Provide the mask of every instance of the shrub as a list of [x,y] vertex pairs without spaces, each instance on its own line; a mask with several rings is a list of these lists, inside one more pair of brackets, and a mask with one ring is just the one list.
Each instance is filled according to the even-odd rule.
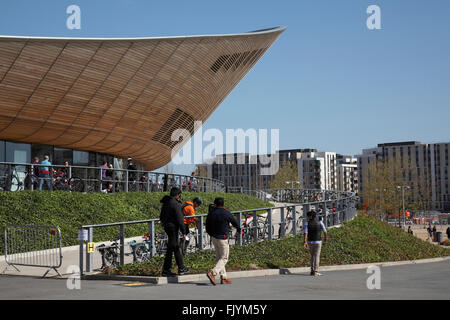
[[[109,194],[99,193],[73,193],[62,191],[22,191],[18,192],[0,192],[0,225],[2,229],[9,224],[57,225],[61,229],[62,239],[62,246],[78,245],[78,229],[83,225],[98,224],[159,218],[161,204],[160,199],[168,193],[157,192],[153,193],[138,192]],[[222,196],[225,200],[225,206],[231,211],[269,207],[271,204],[257,198],[242,194],[210,193],[193,193],[183,192],[182,197],[183,201],[192,199],[197,196],[202,198],[204,204],[196,210],[198,214],[207,213],[207,205],[213,202],[215,197]],[[119,227],[109,227],[105,228],[95,228],[94,233],[94,242],[110,240],[119,234]],[[147,234],[147,224],[142,224],[125,226],[125,236],[129,237]],[[3,254],[4,234],[3,229],[0,236],[0,254]]]

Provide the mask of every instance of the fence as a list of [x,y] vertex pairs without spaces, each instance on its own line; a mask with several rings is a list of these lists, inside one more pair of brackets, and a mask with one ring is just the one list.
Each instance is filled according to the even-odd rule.
[[[167,191],[172,187],[176,186],[184,191],[201,192],[225,192],[225,186],[223,182],[218,180],[209,178],[175,174],[171,174],[140,170],[78,166],[48,165],[4,162],[0,162],[0,190],[7,191],[34,190],[40,189],[41,186],[50,190],[62,190],[78,192],[107,192],[105,193],[140,191],[148,192]],[[46,177],[38,175],[41,167],[48,167],[51,174]]]
[[[298,190],[294,193],[291,188],[290,191],[274,190],[274,194],[277,199],[294,201],[293,195],[303,195],[305,199],[315,199],[301,203],[290,203],[279,206],[231,212],[241,224],[243,232],[238,234],[230,234],[230,245],[244,245],[250,242],[275,239],[297,234],[303,231],[303,224],[306,219],[306,213],[311,210],[315,210],[318,214],[319,219],[323,221],[326,227],[335,226],[352,219],[356,214],[356,196],[350,192],[314,190],[310,192],[306,190]],[[159,222],[158,218],[146,220],[114,223],[95,225],[85,225],[80,228],[80,234],[86,233],[85,237],[80,237],[79,264],[81,273],[93,271],[93,241],[94,229],[106,227],[118,227],[120,232],[118,246],[114,246],[118,259],[118,264],[122,266],[125,262],[125,227],[134,224],[147,224],[148,236],[149,257],[155,256],[158,250],[155,226]],[[194,248],[199,251],[210,247],[209,240],[205,228],[205,221],[207,214],[202,215],[196,215],[198,226],[191,235],[194,240]],[[86,267],[84,270],[84,259],[86,259]],[[319,200],[318,194],[322,195]]]
[[8,266],[12,266],[18,271],[17,266],[45,267],[48,269],[43,276],[44,278],[52,268],[60,275],[57,269],[61,266],[62,262],[61,234],[60,229],[56,226],[15,225],[7,225],[4,232],[4,242],[5,260]]

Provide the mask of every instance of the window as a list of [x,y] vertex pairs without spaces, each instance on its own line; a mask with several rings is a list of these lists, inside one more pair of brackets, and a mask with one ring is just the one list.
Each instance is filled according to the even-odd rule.
[[31,146],[30,144],[20,143],[6,142],[5,149],[5,158],[6,162],[26,163],[30,163],[31,161]]
[[50,157],[50,162],[54,163],[53,162],[53,147],[48,145],[38,144],[32,144],[31,147],[31,158],[38,157],[40,162],[44,160],[44,156],[47,155]]
[[73,153],[73,164],[76,165],[88,165],[89,159],[89,152],[79,151],[74,150]]
[[0,162],[5,162],[5,143],[4,141],[0,141]]
[[73,154],[72,149],[56,148],[55,146],[54,151],[54,156],[53,163],[56,165],[64,165],[64,162],[67,161],[70,163],[68,164],[72,164],[73,160],[72,158]]

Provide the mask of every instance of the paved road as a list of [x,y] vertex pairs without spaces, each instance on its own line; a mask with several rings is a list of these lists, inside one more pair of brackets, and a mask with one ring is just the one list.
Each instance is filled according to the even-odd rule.
[[219,285],[215,287],[207,282],[162,285],[124,286],[127,282],[81,280],[81,290],[68,290],[66,286],[67,280],[63,279],[41,279],[37,278],[6,275],[0,276],[0,299],[154,299],[179,299],[206,300],[215,299],[222,300],[229,299],[238,300],[275,299],[286,300],[311,299],[450,299],[450,260],[447,261],[414,265],[407,265],[381,268],[381,290],[369,290],[366,285],[367,279],[370,275],[364,270],[326,272],[322,277],[312,277],[306,274],[300,274],[234,279],[232,285]]

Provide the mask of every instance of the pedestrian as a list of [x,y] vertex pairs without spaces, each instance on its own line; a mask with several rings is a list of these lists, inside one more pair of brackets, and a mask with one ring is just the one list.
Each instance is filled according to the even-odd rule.
[[50,167],[49,169],[48,165],[51,165],[51,162],[49,160],[49,156],[45,154],[44,159],[41,163],[41,165],[46,165],[46,166],[42,166],[40,167],[39,190],[42,190],[42,188],[44,181],[44,179],[46,183],[49,191],[50,190],[51,190],[50,171]]
[[206,221],[206,232],[210,235],[216,254],[216,265],[207,273],[207,277],[213,285],[216,285],[216,281],[215,277],[220,276],[221,280],[221,284],[231,284],[231,280],[227,278],[226,270],[225,267],[229,258],[229,247],[228,236],[230,232],[230,222],[236,229],[239,234],[241,231],[240,225],[229,211],[224,208],[224,198],[219,197],[214,200],[214,205],[210,206]]
[[408,226],[408,233],[412,235],[413,235],[413,230],[412,232],[411,226]]
[[428,235],[428,239],[426,240],[429,240],[431,238],[432,234],[432,229],[430,223],[427,229]]
[[450,227],[448,227],[446,231],[447,237],[449,240],[450,238]]
[[[197,228],[197,219],[193,216],[195,216],[195,209],[201,205],[202,203],[202,199],[198,197],[196,197],[191,201],[187,201],[184,203],[182,207],[182,211],[184,216],[184,226],[186,235],[188,235],[190,226],[193,225]],[[190,241],[189,237],[187,236],[183,244],[182,249],[183,254],[185,254]]]
[[160,216],[160,220],[168,237],[167,249],[164,261],[162,276],[175,276],[176,274],[171,272],[172,264],[172,257],[174,254],[176,263],[178,267],[178,275],[183,275],[188,273],[189,271],[184,265],[180,247],[179,245],[178,236],[179,230],[184,234],[183,239],[184,241],[186,236],[185,231],[183,217],[181,210],[181,206],[179,203],[181,196],[181,190],[175,187],[170,190],[170,196],[164,196],[161,201],[162,205]]
[[310,263],[311,270],[310,275],[317,276],[323,275],[318,272],[320,260],[320,255],[322,244],[322,231],[324,234],[324,244],[327,240],[327,231],[322,221],[318,221],[316,218],[316,211],[308,211],[307,214],[307,221],[304,226],[304,247],[307,248],[309,246],[311,258]]
[[33,167],[33,169],[32,174],[37,177],[39,176],[40,167],[38,166],[34,166],[38,164],[39,164],[39,159],[38,157],[34,157],[34,159],[32,163]]

